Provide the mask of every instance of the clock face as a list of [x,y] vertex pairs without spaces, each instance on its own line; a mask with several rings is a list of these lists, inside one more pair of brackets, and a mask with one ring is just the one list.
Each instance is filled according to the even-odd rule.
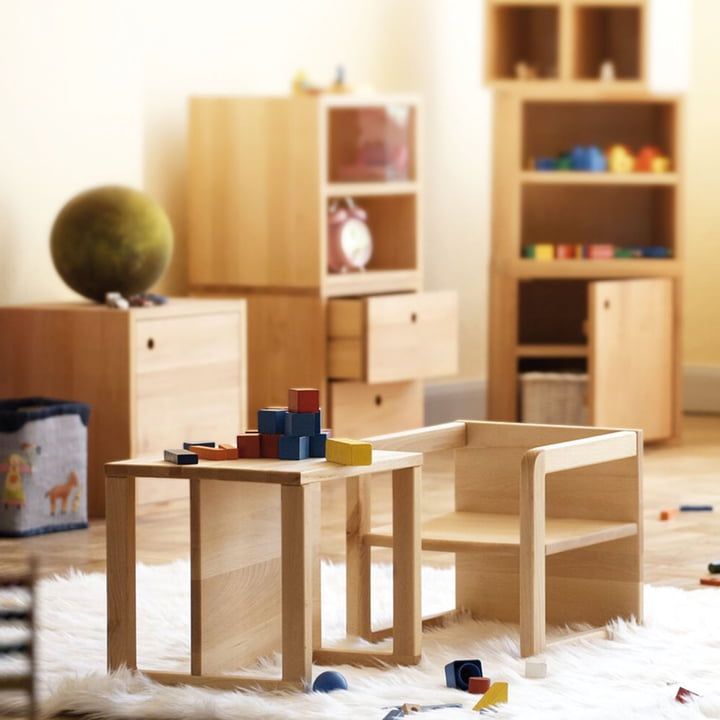
[[359,269],[364,267],[370,259],[372,252],[372,239],[367,225],[362,221],[356,218],[350,218],[344,223],[340,232],[340,244],[344,255],[351,267]]

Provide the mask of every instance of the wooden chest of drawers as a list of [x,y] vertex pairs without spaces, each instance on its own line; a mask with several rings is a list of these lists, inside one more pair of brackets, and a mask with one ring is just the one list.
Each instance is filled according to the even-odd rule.
[[[171,299],[166,305],[125,311],[85,302],[0,307],[0,326],[4,338],[0,346],[0,397],[46,396],[90,403],[91,410],[88,434],[88,510],[91,517],[104,516],[104,463],[146,453],[162,453],[164,448],[181,446],[185,440],[233,441],[236,434],[246,428],[246,306],[243,300]],[[174,490],[140,482],[137,501],[148,502],[186,491],[185,486]]]

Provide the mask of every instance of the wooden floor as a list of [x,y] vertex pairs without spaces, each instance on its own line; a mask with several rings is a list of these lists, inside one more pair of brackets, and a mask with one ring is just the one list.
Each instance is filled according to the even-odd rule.
[[[709,561],[720,561],[720,416],[686,416],[683,445],[672,447],[647,447],[645,451],[644,504],[645,532],[645,582],[696,589]],[[94,521],[87,530],[48,534],[22,539],[0,539],[0,572],[22,569],[28,555],[32,553],[38,557],[41,575],[48,575],[74,568],[89,572],[105,570],[105,530],[103,521]],[[141,511],[138,521],[137,536],[139,561],[149,563],[165,563],[180,557],[187,557],[189,545],[187,501],[176,500],[149,506]],[[344,526],[342,522],[342,487],[336,486],[323,493],[324,523],[321,550],[329,557],[341,560],[344,544]],[[450,508],[451,495],[444,463],[441,458],[429,462],[424,475],[424,507],[436,514]],[[684,513],[669,521],[659,521],[659,515],[662,508],[676,508],[681,504],[710,504],[717,508],[716,512]],[[387,488],[381,488],[375,503],[376,517],[379,522],[389,522]],[[442,564],[451,561],[451,555],[432,553],[425,556],[425,563]]]

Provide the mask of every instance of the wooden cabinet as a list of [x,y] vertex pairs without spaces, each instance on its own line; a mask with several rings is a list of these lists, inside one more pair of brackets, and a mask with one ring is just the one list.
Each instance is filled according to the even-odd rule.
[[[423,424],[422,378],[454,375],[457,369],[457,302],[454,292],[422,293],[421,213],[422,199],[422,160],[417,139],[421,136],[421,105],[415,96],[324,95],[296,97],[195,97],[189,104],[189,283],[194,296],[243,296],[248,302],[249,383],[248,410],[250,419],[263,406],[285,404],[288,386],[320,387],[325,422],[338,435],[359,436],[376,433],[378,420],[386,432]],[[373,246],[371,258],[363,271],[331,272],[328,260],[328,216],[330,208],[348,197],[366,213]],[[395,398],[408,405],[395,409]]]
[[[668,74],[682,78],[676,67],[687,65],[687,30],[689,26],[690,3],[683,0],[504,0],[486,0],[486,49],[484,61],[486,81],[498,88],[539,87],[542,91],[569,83],[597,89],[612,87],[640,90],[656,86],[668,88]],[[678,78],[672,78],[676,90]]]
[[[104,462],[151,453],[161,455],[165,448],[182,446],[183,441],[208,439],[231,442],[246,426],[246,313],[244,301],[171,299],[167,305],[122,311],[91,303],[44,304],[0,308],[0,322],[5,340],[0,349],[0,397],[46,396],[90,403],[91,409],[88,436],[88,511],[93,518],[104,516]],[[171,485],[139,483],[139,503],[172,497]]]
[[[591,425],[643,428],[646,441],[678,438],[681,426],[681,283],[683,256],[683,98],[609,85],[567,84],[561,88],[558,84],[503,86],[495,95],[494,208],[492,237],[488,414],[491,419],[512,421],[524,418],[517,376],[527,372],[577,372],[587,374],[587,411]],[[590,35],[613,31],[615,13],[646,12],[646,3],[568,1],[555,4],[565,23],[569,18]],[[656,166],[608,164],[607,169],[579,169],[572,157],[591,148],[607,162],[611,147],[627,149],[634,159],[644,147],[665,158]],[[643,45],[643,18],[625,28],[638,30],[629,40],[618,43],[625,49]],[[548,11],[552,4],[526,4],[529,14]],[[507,10],[509,3],[490,3],[494,11]]]

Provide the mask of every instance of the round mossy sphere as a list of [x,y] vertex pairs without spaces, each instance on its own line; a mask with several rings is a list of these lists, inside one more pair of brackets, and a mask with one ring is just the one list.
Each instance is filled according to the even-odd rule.
[[312,689],[315,692],[323,692],[327,693],[336,690],[348,690],[348,685],[346,679],[342,674],[336,671],[324,671],[317,676],[313,684]]
[[173,233],[168,217],[162,207],[145,193],[123,186],[105,186],[86,191],[70,199],[60,211],[52,227],[50,240],[52,257],[56,270],[68,286],[85,297],[103,303],[106,293],[115,291],[127,296],[145,292],[159,279],[167,267],[172,253]]

